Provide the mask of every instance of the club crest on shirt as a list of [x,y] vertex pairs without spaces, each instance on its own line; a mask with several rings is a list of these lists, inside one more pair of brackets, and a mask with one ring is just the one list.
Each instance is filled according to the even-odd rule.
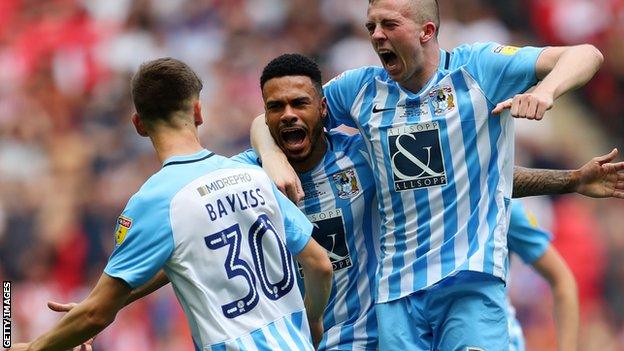
[[[339,271],[351,267],[353,263],[349,251],[346,239],[346,232],[342,213],[342,209],[338,208],[308,215],[307,217],[313,225],[312,237],[326,250],[334,271]],[[298,263],[299,272],[300,276],[303,276],[302,268]]]
[[131,228],[132,224],[132,219],[129,218],[122,215],[118,217],[117,222],[115,233],[115,238],[116,246],[118,246],[122,244],[126,237],[128,230]]
[[440,139],[440,127],[437,121],[430,121],[388,129],[387,135],[390,159],[393,175],[394,191],[402,191],[447,185],[446,172]]
[[352,198],[360,192],[360,187],[355,170],[351,168],[347,170],[334,174],[333,177],[334,184],[338,190],[338,196],[343,199]]
[[449,86],[442,86],[432,89],[429,93],[429,97],[433,107],[435,115],[441,115],[453,110],[456,106],[455,99],[452,88]]

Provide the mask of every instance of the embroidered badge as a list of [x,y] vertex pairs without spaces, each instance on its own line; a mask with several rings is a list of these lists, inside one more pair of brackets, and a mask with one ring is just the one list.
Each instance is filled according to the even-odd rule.
[[511,46],[499,46],[493,49],[494,54],[495,53],[502,54],[502,55],[511,56],[515,54],[519,49],[519,47]]
[[118,246],[122,244],[126,237],[128,231],[132,225],[132,221],[130,218],[123,216],[119,216],[117,222],[117,227],[115,233],[115,238],[116,246]]
[[430,100],[434,109],[434,115],[441,115],[453,110],[456,106],[454,101],[455,99],[451,86],[441,86],[430,91],[429,94]]
[[333,175],[334,184],[338,190],[338,196],[343,199],[350,198],[358,194],[360,190],[358,180],[354,169],[350,169],[337,173]]

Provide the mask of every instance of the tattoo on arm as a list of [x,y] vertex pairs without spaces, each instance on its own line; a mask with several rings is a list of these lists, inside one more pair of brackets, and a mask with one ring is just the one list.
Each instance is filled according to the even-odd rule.
[[575,180],[570,170],[555,170],[527,168],[515,166],[513,180],[513,197],[517,198],[529,196],[562,194],[574,192],[575,185]]

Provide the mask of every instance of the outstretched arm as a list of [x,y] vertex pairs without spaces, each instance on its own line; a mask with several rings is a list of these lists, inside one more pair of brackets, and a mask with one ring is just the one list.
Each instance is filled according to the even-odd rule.
[[[169,283],[169,279],[168,278],[162,269],[152,278],[152,279],[143,285],[131,291],[131,292],[124,304],[124,307],[141,298],[148,295]],[[74,302],[66,303],[61,303],[52,301],[48,301],[47,306],[52,310],[58,312],[69,312],[79,304]]]
[[529,196],[562,194],[575,192],[589,197],[600,198],[614,197],[624,199],[624,162],[610,163],[618,154],[618,150],[614,149],[608,154],[601,156],[595,157],[577,170],[550,170],[526,168],[515,166],[514,171],[513,198]]
[[98,282],[87,298],[76,306],[60,320],[58,324],[29,344],[17,344],[10,350],[67,350],[88,340],[100,332],[113,321],[116,315],[130,295],[131,289],[126,283],[103,273]]
[[264,115],[259,115],[253,120],[250,132],[251,145],[256,151],[262,161],[262,166],[265,171],[274,182],[278,189],[292,201],[295,203],[303,199],[304,193],[299,178],[282,151],[275,142],[265,122]]
[[583,45],[560,47],[548,47],[543,50],[537,60],[535,69],[537,78],[541,81],[530,91],[522,94],[518,94],[512,98],[498,104],[492,112],[498,114],[509,108],[513,117],[541,120],[546,110],[550,109],[556,99],[567,92],[580,87],[587,83],[599,69],[604,59],[600,51],[592,45],[584,44]]
[[577,340],[579,328],[579,305],[576,282],[569,268],[554,247],[550,246],[541,258],[537,259],[532,266],[548,281],[553,295],[555,320],[557,330],[558,350],[574,351],[577,350]]
[[[133,290],[131,292],[123,306],[126,306],[139,299],[150,294],[165,285],[169,283],[168,277],[166,275],[163,270],[160,270],[152,279],[142,286]],[[60,303],[52,301],[48,301],[47,306],[52,310],[58,312],[68,312],[79,305],[74,302],[66,303]],[[92,350],[93,339],[90,339],[80,346],[73,349],[76,351],[88,351]]]

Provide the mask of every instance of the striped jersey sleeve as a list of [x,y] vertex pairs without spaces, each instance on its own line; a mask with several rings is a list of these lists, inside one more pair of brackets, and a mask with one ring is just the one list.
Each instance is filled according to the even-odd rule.
[[357,121],[354,120],[351,111],[356,98],[361,92],[363,87],[370,83],[367,79],[371,70],[379,69],[377,67],[366,67],[358,69],[349,70],[342,73],[325,84],[323,88],[324,94],[328,101],[329,117],[325,119],[325,127],[329,130],[333,129],[343,124],[350,127],[357,128]]
[[462,58],[455,62],[467,62],[464,67],[476,80],[490,102],[496,104],[526,90],[537,83],[535,67],[538,58],[543,49],[535,47],[517,47],[492,43],[479,43],[472,45],[463,45],[454,50],[452,54]]
[[104,270],[107,275],[121,279],[127,283],[131,288],[136,288],[144,284],[156,274],[165,264],[174,250],[171,226],[168,217],[168,207],[159,202],[163,198],[149,195],[150,189],[143,189],[143,191],[133,196],[122,213],[117,220],[115,230],[115,247]]

